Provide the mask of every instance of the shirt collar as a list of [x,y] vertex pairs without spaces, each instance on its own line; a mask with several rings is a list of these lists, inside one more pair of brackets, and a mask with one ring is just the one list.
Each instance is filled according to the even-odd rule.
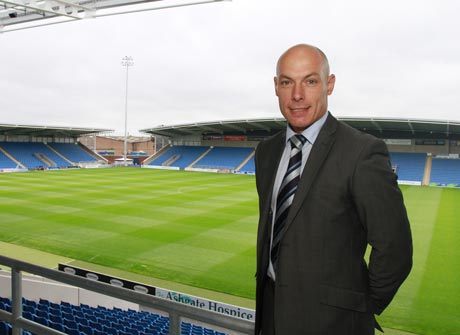
[[[312,124],[301,133],[307,140],[309,142],[313,145],[320,131],[326,120],[329,113],[330,112],[326,112],[323,116]],[[291,137],[297,133],[291,128],[289,124],[288,125],[286,131],[286,142],[288,142]]]

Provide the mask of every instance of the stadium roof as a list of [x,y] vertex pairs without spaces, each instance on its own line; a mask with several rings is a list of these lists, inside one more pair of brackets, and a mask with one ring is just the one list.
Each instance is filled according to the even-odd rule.
[[113,130],[107,129],[87,128],[65,127],[40,126],[36,125],[22,125],[0,124],[0,135],[5,135],[9,136],[18,135],[22,135],[40,137],[54,137],[52,136],[61,137],[78,137],[86,135],[91,135],[104,133],[113,132]]
[[175,7],[179,7],[224,1],[227,0],[197,0],[185,2],[173,2],[166,0],[0,0],[0,32],[5,32],[25,29],[77,20],[145,11],[156,10]]
[[[338,119],[355,128],[381,138],[387,138],[410,139],[414,138],[441,139],[460,139],[460,122],[435,120],[403,119],[348,117],[339,117]],[[219,134],[240,135],[245,135],[253,133],[266,134],[272,134],[286,127],[286,122],[284,118],[271,118],[269,119],[258,119],[208,122],[174,125],[168,126],[162,125],[157,127],[139,130],[142,132],[168,137],[180,137],[194,135]]]

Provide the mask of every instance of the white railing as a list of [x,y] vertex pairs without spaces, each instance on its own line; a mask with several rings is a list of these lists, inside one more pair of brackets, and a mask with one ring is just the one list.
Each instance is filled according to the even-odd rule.
[[36,334],[45,335],[66,335],[61,332],[27,319],[22,316],[22,273],[24,272],[36,275],[56,281],[134,303],[150,308],[162,311],[168,314],[170,319],[169,332],[172,335],[180,335],[181,319],[186,318],[202,322],[232,331],[244,334],[254,334],[254,322],[237,318],[211,311],[199,309],[192,306],[183,304],[123,288],[77,276],[60,271],[39,266],[0,255],[0,264],[11,268],[11,294],[12,309],[11,313],[0,309],[0,320],[6,321],[12,325],[12,335],[22,335],[22,329],[26,330]]

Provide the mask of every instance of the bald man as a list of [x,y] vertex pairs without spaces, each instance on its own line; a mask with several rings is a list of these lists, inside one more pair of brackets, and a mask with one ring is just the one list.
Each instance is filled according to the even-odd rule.
[[[374,328],[380,329],[374,317],[386,308],[409,273],[412,265],[412,242],[410,228],[402,195],[391,167],[388,151],[383,141],[354,129],[336,120],[328,110],[328,96],[332,94],[336,79],[330,72],[327,56],[317,47],[301,44],[288,49],[278,60],[274,82],[280,110],[287,122],[287,129],[259,144],[256,151],[256,182],[259,199],[259,221],[257,245],[256,335],[296,335],[300,334],[343,335],[374,335]],[[372,248],[368,265],[363,258],[368,244]]]

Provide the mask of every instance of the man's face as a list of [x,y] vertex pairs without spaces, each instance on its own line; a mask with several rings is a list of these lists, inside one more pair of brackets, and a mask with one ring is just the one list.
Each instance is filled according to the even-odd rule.
[[324,63],[323,58],[317,50],[311,48],[301,47],[288,50],[280,59],[277,70],[277,77],[274,78],[275,84],[275,91],[279,101],[279,105],[281,112],[290,125],[297,133],[301,132],[323,116],[326,112],[328,107],[327,104],[328,97],[332,92],[334,87],[335,79],[334,75],[328,75],[328,71]]

